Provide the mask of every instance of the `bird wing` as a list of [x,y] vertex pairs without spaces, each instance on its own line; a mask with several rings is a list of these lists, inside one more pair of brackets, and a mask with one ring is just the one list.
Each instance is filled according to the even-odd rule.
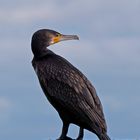
[[[76,68],[63,58],[57,55],[57,59],[49,59],[48,62],[45,66],[42,65],[42,73],[39,77],[41,82],[47,85],[47,90],[49,94],[58,101],[60,101],[60,103],[64,104],[69,111],[75,111],[76,113],[80,113],[84,118],[89,120],[93,123],[99,127],[99,126],[106,131],[106,125],[103,112],[101,103],[96,93],[95,89],[87,78]],[[44,79],[44,75],[45,77],[47,79]],[[44,74],[44,70],[45,68],[45,73]],[[42,74],[42,78],[41,77]]]

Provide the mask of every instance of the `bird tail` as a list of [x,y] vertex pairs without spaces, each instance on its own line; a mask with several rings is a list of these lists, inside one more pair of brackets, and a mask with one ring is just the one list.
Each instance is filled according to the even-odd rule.
[[111,140],[109,136],[105,133],[103,135],[102,133],[99,137],[100,140]]

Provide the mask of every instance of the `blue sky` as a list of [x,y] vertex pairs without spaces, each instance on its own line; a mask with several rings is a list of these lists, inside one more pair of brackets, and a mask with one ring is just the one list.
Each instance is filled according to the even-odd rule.
[[[59,1],[55,0],[32,0],[28,1],[14,0],[0,0],[0,55],[0,123],[0,137],[4,140],[26,140],[47,140],[50,138],[55,139],[60,135],[61,125],[62,125],[57,113],[48,102],[43,93],[40,87],[36,76],[31,65],[32,55],[30,47],[30,42],[32,34],[37,30],[41,28],[50,28],[65,34],[76,34],[80,37],[80,41],[75,41],[61,42],[50,47],[54,52],[63,56],[82,71],[90,79],[94,85],[102,102],[108,126],[108,133],[113,138],[127,139],[128,138],[133,139],[140,138],[140,112],[139,108],[140,104],[140,38],[140,0],[119,0],[115,1],[109,0],[88,0],[84,1],[80,0],[75,1],[75,0],[68,1],[62,0]],[[70,129],[69,135],[73,137],[77,135],[78,128],[72,125]],[[85,139],[91,139],[95,138],[95,135],[87,131],[85,134]]]

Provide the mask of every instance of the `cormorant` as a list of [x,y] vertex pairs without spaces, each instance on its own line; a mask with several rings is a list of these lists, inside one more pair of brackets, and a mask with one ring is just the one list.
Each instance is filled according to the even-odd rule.
[[32,37],[31,46],[34,57],[32,61],[32,64],[37,75],[41,86],[46,96],[49,101],[58,112],[61,119],[63,123],[62,133],[58,140],[68,140],[72,138],[67,137],[68,128],[70,123],[77,124],[80,128],[79,134],[76,140],[82,140],[84,135],[84,128],[96,134],[100,140],[111,140],[107,134],[107,129],[106,122],[104,117],[103,110],[101,103],[95,89],[89,80],[85,77],[83,73],[81,72],[68,61],[62,57],[54,53],[50,50],[47,47],[55,43],[66,40],[79,40],[78,36],[74,35],[63,35],[55,31],[47,29],[42,29],[35,32]]

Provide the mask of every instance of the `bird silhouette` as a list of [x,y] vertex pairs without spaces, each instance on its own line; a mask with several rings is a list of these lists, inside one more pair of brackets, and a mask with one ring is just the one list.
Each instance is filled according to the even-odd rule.
[[36,73],[41,86],[47,98],[54,108],[57,110],[62,121],[63,122],[62,133],[58,140],[71,140],[71,138],[67,136],[68,128],[70,123],[77,124],[80,128],[78,137],[75,139],[82,140],[84,135],[84,128],[96,134],[100,140],[111,140],[107,134],[107,128],[105,119],[101,102],[100,101],[95,89],[91,83],[82,72],[81,72],[69,62],[64,58],[56,54],[47,48],[51,45],[57,43],[61,41],[70,40],[77,40],[79,39],[77,35],[64,35],[52,30],[46,29],[42,29],[35,32],[32,37],[31,46],[34,57],[32,61],[32,64]]

